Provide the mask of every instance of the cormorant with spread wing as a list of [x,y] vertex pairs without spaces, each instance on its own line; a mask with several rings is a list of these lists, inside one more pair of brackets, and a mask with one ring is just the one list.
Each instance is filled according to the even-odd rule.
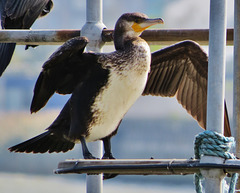
[[[1,0],[0,5],[0,16],[2,29],[29,29],[38,17],[40,17],[44,16],[49,13],[53,5],[53,4],[52,0]],[[16,43],[0,43],[0,77],[4,71],[7,67],[12,57],[13,53],[15,49]]]
[[[34,95],[31,106],[31,112],[36,112],[41,109],[55,92],[62,94],[72,93],[71,97],[62,110],[57,118],[48,128],[46,132],[24,142],[10,148],[9,151],[33,153],[56,152],[65,152],[72,149],[79,140],[82,144],[84,158],[94,158],[88,150],[85,141],[103,140],[105,152],[103,158],[112,158],[110,139],[117,131],[119,124],[130,107],[140,95],[149,95],[171,97],[176,95],[177,99],[188,112],[197,120],[201,127],[206,128],[207,79],[208,65],[208,58],[199,45],[191,41],[184,41],[167,48],[152,53],[152,61],[149,47],[145,41],[139,37],[142,31],[148,27],[158,23],[162,23],[162,19],[149,19],[146,15],[138,13],[130,13],[121,15],[116,24],[114,34],[114,43],[116,51],[108,54],[102,53],[83,53],[85,47],[88,41],[83,37],[74,38],[68,41],[55,52],[45,63],[36,83],[34,91]],[[227,112],[225,107],[225,135],[230,136],[231,134]]]

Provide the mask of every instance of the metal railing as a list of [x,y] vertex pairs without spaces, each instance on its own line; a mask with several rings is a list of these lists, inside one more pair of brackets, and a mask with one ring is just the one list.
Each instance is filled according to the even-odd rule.
[[[77,36],[82,35],[81,30],[0,30],[0,42],[5,43],[16,43],[19,45],[25,45],[26,43],[30,45],[47,45],[45,44],[57,45],[62,44],[69,39]],[[142,33],[141,37],[147,41],[151,45],[168,45],[173,44],[179,41],[188,40],[192,40],[197,42],[202,45],[209,45],[209,29],[161,29],[159,30],[146,30]],[[112,43],[113,39],[113,29],[104,29],[101,36],[103,41],[108,44],[108,43]],[[233,39],[234,29],[227,29],[227,38],[226,36],[227,45],[233,45]]]

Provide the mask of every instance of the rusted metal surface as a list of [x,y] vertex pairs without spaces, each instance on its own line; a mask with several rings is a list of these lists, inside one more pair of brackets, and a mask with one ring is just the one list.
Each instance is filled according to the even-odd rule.
[[74,37],[80,36],[80,30],[60,30],[62,31],[57,31],[56,36],[57,39],[60,40],[65,40],[65,41]]
[[[26,43],[30,45],[44,45],[49,44],[56,45],[62,44],[69,39],[80,35],[82,31],[78,30],[0,30],[0,42],[5,43],[11,43],[15,42],[20,45],[25,45]],[[209,29],[186,29],[182,30],[176,29],[161,29],[159,30],[146,30],[142,33],[141,37],[147,41],[151,45],[169,45],[180,41],[187,40],[193,40],[197,42],[202,45],[208,45],[209,35]],[[113,30],[105,29],[102,33],[102,39],[107,43],[112,43],[113,37]],[[233,45],[233,29],[227,29],[227,45]]]
[[[171,29],[167,30],[146,30],[142,33],[141,37],[147,41],[152,44],[157,44],[159,43],[164,44],[168,44],[168,45],[176,42],[179,41],[187,40],[188,39],[196,41],[204,45],[207,45],[209,40],[209,30],[207,29],[194,29],[196,30],[188,29],[183,30],[175,29]],[[113,41],[113,30],[103,30],[103,40],[107,42],[109,42]],[[229,45],[233,45],[233,29],[228,29],[227,32],[227,44]]]

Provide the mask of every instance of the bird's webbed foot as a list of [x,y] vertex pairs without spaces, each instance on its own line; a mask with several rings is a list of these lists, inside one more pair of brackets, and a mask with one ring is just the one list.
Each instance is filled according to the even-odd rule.
[[100,159],[95,157],[95,156],[93,156],[90,152],[88,153],[83,154],[84,159]]
[[112,154],[111,152],[110,154],[105,152],[102,158],[103,159],[115,159]]

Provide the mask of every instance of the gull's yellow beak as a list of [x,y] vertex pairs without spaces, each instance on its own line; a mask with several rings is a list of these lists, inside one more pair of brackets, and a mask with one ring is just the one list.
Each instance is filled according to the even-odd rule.
[[134,22],[134,25],[133,23],[132,27],[135,32],[141,32],[148,28],[148,27],[158,24],[162,24],[164,23],[163,19],[159,18],[155,18],[157,19],[144,19],[142,22],[138,23]]

